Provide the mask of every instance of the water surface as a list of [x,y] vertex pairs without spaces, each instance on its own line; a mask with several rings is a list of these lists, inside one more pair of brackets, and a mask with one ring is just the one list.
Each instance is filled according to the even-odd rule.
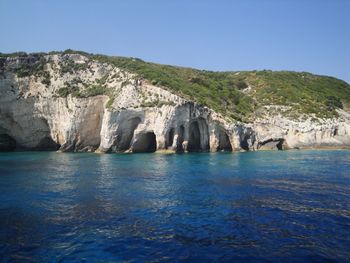
[[303,262],[332,260],[350,262],[350,151],[298,151],[165,155],[161,154],[81,154],[34,152],[0,154],[0,261],[67,262],[86,261],[90,262],[149,261],[155,262],[176,261],[204,262],[211,261],[253,261],[262,262],[266,261]]

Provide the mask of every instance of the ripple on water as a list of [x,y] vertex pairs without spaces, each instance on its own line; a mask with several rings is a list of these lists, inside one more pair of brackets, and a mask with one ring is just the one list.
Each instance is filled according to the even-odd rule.
[[283,152],[260,152],[224,154],[194,154],[172,155],[151,154],[117,155],[38,153],[0,153],[0,253],[5,261],[99,261],[208,261],[325,261],[330,260],[349,261],[350,233],[350,151],[287,151]]

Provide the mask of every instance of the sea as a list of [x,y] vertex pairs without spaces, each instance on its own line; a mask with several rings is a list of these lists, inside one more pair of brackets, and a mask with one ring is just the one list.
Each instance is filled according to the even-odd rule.
[[169,154],[160,153],[120,154],[29,152],[0,153],[0,262],[350,262],[350,150],[291,150],[226,153],[203,153]]

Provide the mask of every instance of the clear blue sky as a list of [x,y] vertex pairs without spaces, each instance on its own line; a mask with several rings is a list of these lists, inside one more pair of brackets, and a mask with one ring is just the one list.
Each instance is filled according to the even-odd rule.
[[185,66],[211,70],[243,70],[264,69],[306,71],[338,77],[350,83],[350,0],[221,0],[114,0],[69,0],[0,0],[0,52],[25,51],[29,52],[63,50],[70,48],[94,53],[138,57],[147,61]]

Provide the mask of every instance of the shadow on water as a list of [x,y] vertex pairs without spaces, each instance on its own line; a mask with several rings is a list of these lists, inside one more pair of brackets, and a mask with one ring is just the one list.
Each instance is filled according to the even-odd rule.
[[280,151],[279,152],[211,153],[173,155],[153,154],[72,154],[33,152],[0,154],[0,253],[5,261],[48,261],[52,260],[75,261],[82,259],[106,261],[148,260],[165,261],[172,259],[179,261],[233,261],[269,261],[273,260],[302,261],[347,260],[350,256],[348,249],[350,242],[350,195],[348,190],[350,183],[350,151]]

